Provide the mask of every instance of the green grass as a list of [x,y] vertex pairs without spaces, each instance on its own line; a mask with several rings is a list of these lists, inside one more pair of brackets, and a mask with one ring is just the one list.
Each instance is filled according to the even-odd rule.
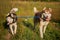
[[[57,20],[55,21],[60,20],[60,3],[58,2],[25,2],[21,1],[23,2],[18,1],[20,2],[16,1],[17,2],[13,1],[14,2],[8,1],[9,2],[5,1],[2,1],[4,2],[0,2],[0,40],[8,40],[8,36],[9,38],[8,34],[9,34],[8,29],[4,28],[6,25],[4,25],[5,19],[7,18],[5,18],[7,13],[11,10],[12,7],[18,7],[19,9],[19,10],[16,14],[19,16],[34,16],[33,7],[36,6],[38,10],[42,11],[40,10],[44,9],[42,8],[46,6],[47,7],[51,7],[53,9],[52,16],[53,20],[52,18],[53,22],[50,22],[48,26],[45,34],[44,35],[44,40],[60,40],[60,23],[57,23],[53,21]],[[18,25],[17,34],[14,36],[10,35],[11,36],[9,40],[41,40],[41,39],[39,35],[39,24],[37,25],[35,31],[33,29],[34,25],[33,22],[33,18],[29,18],[27,23],[26,21],[25,23],[24,19],[26,18],[18,18]],[[24,21],[24,22],[23,23],[23,21]]]

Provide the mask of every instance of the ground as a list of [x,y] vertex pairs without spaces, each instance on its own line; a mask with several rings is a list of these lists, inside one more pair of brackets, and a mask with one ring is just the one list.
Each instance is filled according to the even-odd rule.
[[0,5],[1,3],[0,8],[0,40],[41,40],[40,36],[39,33],[40,35],[39,30],[39,24],[37,25],[35,31],[33,29],[34,25],[33,22],[33,18],[28,18],[28,19],[27,23],[25,20],[24,22],[25,18],[18,18],[18,23],[17,21],[18,26],[17,33],[16,35],[12,36],[8,29],[9,28],[5,28],[7,27],[5,23],[7,13],[12,9],[10,8],[16,7],[20,10],[17,12],[16,11],[17,16],[34,16],[33,8],[34,6],[38,8],[37,9],[41,11],[43,8],[43,7],[47,6],[45,7],[49,7],[53,9],[52,16],[52,18],[48,26],[45,34],[44,35],[44,40],[60,40],[60,25],[59,21],[56,20],[60,20],[60,2],[29,2],[23,1],[25,2],[21,1],[23,2],[19,1],[2,1],[4,2],[0,1]]

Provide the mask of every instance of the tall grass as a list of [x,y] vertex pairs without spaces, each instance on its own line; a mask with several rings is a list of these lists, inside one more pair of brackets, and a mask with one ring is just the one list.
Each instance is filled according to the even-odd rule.
[[[19,8],[19,10],[16,14],[19,16],[34,16],[33,8],[34,6],[37,7],[37,8],[40,12],[43,8],[43,7],[47,6],[45,7],[49,7],[53,9],[52,16],[52,20],[60,20],[59,16],[60,18],[60,10],[59,12],[60,8],[60,3],[58,2],[29,2],[23,1],[25,2],[21,1],[23,2],[19,1],[0,1],[0,40],[8,40],[8,37],[10,36],[7,36],[9,33],[8,29],[3,28],[7,25],[4,25],[4,23],[6,19],[6,15],[11,9],[11,8],[15,7]],[[37,24],[35,31],[32,29],[34,27],[33,22],[33,18],[28,18],[28,20],[26,23],[24,20],[26,18],[18,18],[18,25],[17,34],[15,36],[9,35],[11,36],[9,40],[41,40],[40,36],[39,33],[40,35],[39,31],[39,27]],[[44,40],[60,40],[60,31],[59,27],[60,29],[60,24],[59,23],[51,22],[50,23],[47,28],[46,33],[44,35]],[[24,21],[24,22],[23,22],[23,21]],[[25,24],[24,23],[25,22]]]

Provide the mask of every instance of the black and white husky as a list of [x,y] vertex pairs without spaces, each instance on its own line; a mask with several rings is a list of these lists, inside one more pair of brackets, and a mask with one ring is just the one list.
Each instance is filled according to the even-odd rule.
[[[16,34],[17,26],[17,17],[15,13],[17,10],[18,12],[18,8],[14,8],[9,12],[11,13],[8,13],[6,18],[7,22],[7,26],[8,24],[11,31],[12,35]],[[13,29],[14,26],[14,31]]]

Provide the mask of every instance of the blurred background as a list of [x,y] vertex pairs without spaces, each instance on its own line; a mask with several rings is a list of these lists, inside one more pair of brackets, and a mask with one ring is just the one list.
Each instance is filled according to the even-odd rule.
[[40,11],[42,11],[43,8],[46,7],[52,8],[53,12],[52,10],[52,17],[51,21],[48,26],[45,34],[44,35],[44,40],[60,40],[60,0],[0,0],[0,40],[41,40],[41,39],[39,35],[40,34],[39,31],[39,24],[37,25],[35,31],[33,29],[34,25],[33,20],[33,18],[28,18],[27,17],[28,21],[26,23],[25,19],[27,18],[20,18],[18,18],[18,23],[17,21],[18,25],[17,34],[14,36],[12,36],[9,32],[8,28],[5,27],[7,27],[5,23],[6,19],[6,15],[9,13],[12,8],[17,7],[19,9],[17,13],[16,11],[17,16],[34,16],[33,7],[38,7],[36,8]]

